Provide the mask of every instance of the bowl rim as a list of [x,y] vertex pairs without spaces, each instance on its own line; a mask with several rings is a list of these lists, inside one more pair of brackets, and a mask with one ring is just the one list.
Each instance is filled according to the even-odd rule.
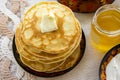
[[[120,48],[120,44],[117,44],[117,45],[111,48],[104,56],[100,64],[99,69],[99,80],[102,80],[101,76],[102,72],[102,66],[104,63],[104,61],[105,63],[112,54],[112,51],[115,50],[119,49]],[[113,57],[117,55],[119,53],[116,52],[113,56]],[[108,62],[109,63],[111,60]],[[106,70],[106,67],[105,68]]]

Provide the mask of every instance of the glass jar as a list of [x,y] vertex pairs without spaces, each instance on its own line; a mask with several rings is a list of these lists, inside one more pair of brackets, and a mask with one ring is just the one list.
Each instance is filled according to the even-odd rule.
[[108,4],[110,5],[105,5],[99,8],[96,12],[93,18],[93,20],[91,26],[91,39],[93,46],[94,46],[98,49],[104,52],[105,52],[114,46],[118,44],[120,44],[120,7],[119,7],[112,5]]

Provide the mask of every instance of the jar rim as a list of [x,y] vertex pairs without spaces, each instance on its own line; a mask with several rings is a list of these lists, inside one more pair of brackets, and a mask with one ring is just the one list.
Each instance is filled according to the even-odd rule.
[[[120,13],[120,8],[117,7],[113,5],[109,4],[100,7],[95,13],[94,17],[93,18],[92,24],[96,25],[94,27],[99,31],[105,34],[107,34],[107,35],[118,35],[118,33],[120,33],[120,29],[119,30],[115,30],[115,31],[110,31],[109,32],[100,28],[100,26],[98,25],[96,21],[97,21],[97,16],[98,16],[98,13],[100,14],[101,13],[105,11],[108,11],[108,10],[115,10]],[[102,10],[102,12],[100,12]],[[100,12],[100,13],[99,13]]]

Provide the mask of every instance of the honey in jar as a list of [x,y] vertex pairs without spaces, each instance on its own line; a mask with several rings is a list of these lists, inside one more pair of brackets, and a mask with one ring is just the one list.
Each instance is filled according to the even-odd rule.
[[113,8],[113,6],[110,8],[108,7],[112,5],[107,5],[102,7],[96,12],[96,13],[93,19],[91,26],[91,34],[92,44],[100,50],[102,51],[106,51],[113,47],[114,46],[120,43],[120,10],[116,8]]

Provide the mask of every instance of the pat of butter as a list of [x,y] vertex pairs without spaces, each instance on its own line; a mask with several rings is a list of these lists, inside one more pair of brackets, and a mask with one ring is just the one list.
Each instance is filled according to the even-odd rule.
[[55,31],[56,30],[58,29],[55,16],[53,13],[51,13],[43,15],[41,20],[40,27],[42,33]]
[[106,80],[120,80],[120,53],[116,55],[109,63],[106,68]]

